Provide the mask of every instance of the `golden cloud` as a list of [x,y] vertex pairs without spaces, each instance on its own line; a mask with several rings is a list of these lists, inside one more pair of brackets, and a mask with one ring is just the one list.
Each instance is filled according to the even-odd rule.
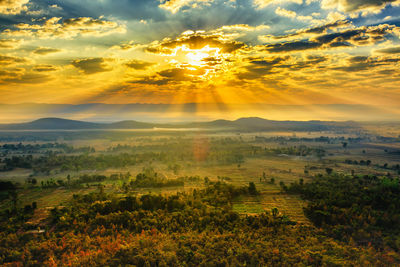
[[106,63],[106,59],[102,58],[87,58],[85,59],[78,59],[71,62],[72,65],[77,68],[81,71],[86,74],[94,74],[96,73],[109,71],[112,69],[108,67]]
[[265,8],[270,5],[275,4],[279,4],[287,2],[290,2],[299,4],[299,5],[303,3],[303,0],[254,0],[253,3],[253,4],[257,9],[261,9]]
[[373,13],[378,13],[389,4],[396,5],[400,5],[400,0],[367,0],[369,1],[363,0],[322,0],[321,7],[327,9],[336,9],[343,12],[347,12],[351,13],[358,12],[363,12],[364,14]]
[[28,9],[26,5],[29,1],[30,0],[0,0],[0,14],[11,15],[19,14],[24,11],[27,11]]
[[27,59],[19,57],[4,55],[0,55],[0,66],[3,65],[10,65],[26,63],[28,62]]
[[195,8],[201,5],[207,4],[213,1],[214,0],[160,0],[160,3],[159,7],[163,9],[165,9],[171,12],[172,13],[176,13],[182,8],[186,6],[191,6],[189,7]]
[[164,54],[172,54],[176,51],[174,51],[177,47],[186,46],[190,49],[201,49],[207,46],[220,49],[222,53],[233,53],[241,49],[243,49],[247,46],[242,42],[234,41],[227,41],[223,40],[223,36],[211,35],[204,35],[200,33],[194,33],[189,35],[185,34],[179,37],[175,40],[171,40],[167,39],[161,42],[156,42],[147,47],[146,51],[151,53]]
[[58,17],[54,17],[47,20],[42,24],[30,24],[22,23],[15,25],[16,30],[7,29],[3,31],[3,34],[11,36],[29,36],[41,38],[66,38],[66,39],[78,36],[102,36],[117,33],[125,33],[126,31],[125,26],[119,24],[115,22],[102,19],[97,19],[89,17],[72,18],[61,21],[62,18]]
[[291,18],[295,18],[297,15],[297,13],[293,11],[287,10],[283,8],[279,7],[277,7],[277,9],[275,11],[276,14],[282,16]]
[[9,39],[0,39],[0,49],[13,49],[17,48],[21,45],[22,41],[23,40]]
[[42,64],[34,66],[32,70],[36,71],[37,72],[47,72],[56,71],[58,68],[55,66],[47,64]]
[[61,52],[62,50],[54,48],[44,47],[40,47],[36,48],[33,52],[35,54],[41,55],[45,55],[53,53]]
[[136,70],[144,70],[156,64],[156,63],[144,61],[138,60],[133,59],[135,60],[131,60],[125,64],[127,67],[132,68]]
[[[270,38],[270,39],[277,39],[281,42],[270,44],[266,44],[265,49],[270,52],[275,53],[283,53],[295,51],[326,49],[337,48],[343,48],[357,46],[365,46],[372,45],[384,41],[390,36],[395,34],[399,31],[400,27],[386,24],[380,24],[382,25],[365,27],[351,28],[331,33],[315,34],[321,32],[326,32],[327,26],[315,28],[304,31],[294,34],[285,36]],[[303,40],[292,41],[292,37],[302,36]],[[314,34],[311,38],[304,40],[305,34]]]

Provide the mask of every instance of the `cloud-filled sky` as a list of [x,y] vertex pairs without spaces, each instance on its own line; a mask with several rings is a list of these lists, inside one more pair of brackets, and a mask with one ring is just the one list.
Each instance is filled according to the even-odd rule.
[[47,103],[70,104],[95,103],[124,104],[128,103],[179,104],[185,103],[246,104],[309,105],[332,104],[367,105],[381,107],[394,114],[400,115],[400,0],[121,0],[117,1],[107,0],[0,0],[0,103]]

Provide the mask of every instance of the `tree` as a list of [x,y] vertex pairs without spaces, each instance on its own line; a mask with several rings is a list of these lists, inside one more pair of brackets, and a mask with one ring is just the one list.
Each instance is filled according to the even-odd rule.
[[273,216],[275,219],[279,213],[279,210],[275,207],[274,209],[273,207],[271,211]]
[[345,150],[347,147],[348,143],[346,142],[342,142],[342,146]]
[[332,174],[333,170],[333,169],[328,167],[328,168],[325,169],[327,174],[330,175]]
[[249,185],[248,190],[250,192],[248,193],[252,195],[256,195],[257,193],[256,187],[254,183],[255,182],[250,182]]
[[10,192],[9,190],[9,195],[13,204],[13,212],[16,213],[17,213],[18,196],[17,190],[11,190]]

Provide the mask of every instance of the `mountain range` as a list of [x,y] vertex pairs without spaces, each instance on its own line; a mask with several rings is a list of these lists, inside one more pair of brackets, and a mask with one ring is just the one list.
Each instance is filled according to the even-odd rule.
[[26,123],[4,124],[0,124],[0,130],[72,130],[103,130],[126,129],[142,129],[165,128],[176,128],[183,129],[188,128],[211,129],[220,129],[244,131],[318,131],[337,130],[353,128],[359,128],[358,123],[352,121],[342,122],[312,121],[277,121],[264,119],[256,117],[250,117],[234,120],[217,120],[206,122],[176,123],[148,123],[131,120],[122,121],[110,123],[106,123],[90,122],[57,118],[43,118]]

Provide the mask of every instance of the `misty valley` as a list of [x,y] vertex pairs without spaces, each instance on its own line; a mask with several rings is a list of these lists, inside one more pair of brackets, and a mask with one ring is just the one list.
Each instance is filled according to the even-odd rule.
[[[84,122],[50,119],[39,120],[28,125],[3,125],[0,134],[0,241],[0,262],[7,266],[65,266],[69,265],[136,266],[364,266],[372,265],[387,266],[400,264],[400,150],[399,127],[391,125],[375,126],[355,123],[275,122],[252,117],[234,121],[217,121],[184,125],[164,125],[169,131],[146,127],[141,131],[127,131],[101,128],[95,131],[84,127]],[[31,125],[45,123],[41,131]],[[131,122],[124,124],[126,130],[133,127]]]

